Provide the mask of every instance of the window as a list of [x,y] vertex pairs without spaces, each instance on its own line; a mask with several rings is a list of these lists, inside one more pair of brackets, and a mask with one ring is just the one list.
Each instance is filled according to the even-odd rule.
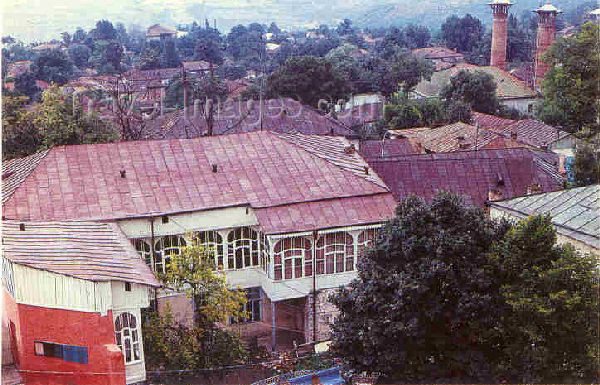
[[377,233],[379,229],[369,229],[361,232],[358,237],[358,243],[357,262],[364,256],[366,251],[367,247],[371,245],[377,237]]
[[129,282],[125,282],[124,288],[126,292],[131,292],[132,286],[131,288],[131,283]]
[[291,237],[279,240],[275,245],[274,250],[274,266],[275,280],[299,278],[312,275],[312,266],[311,243],[307,238],[301,237]]
[[36,356],[45,356],[49,357],[60,358],[65,361],[86,364],[88,363],[88,347],[69,345],[55,343],[38,341],[34,341],[34,350]]
[[166,273],[169,266],[170,260],[171,255],[179,255],[181,247],[185,246],[186,243],[183,237],[179,235],[170,235],[158,239],[155,243],[155,249],[154,270],[159,273]]
[[115,335],[117,344],[121,350],[123,352],[126,364],[141,361],[139,330],[137,320],[133,314],[125,312],[120,314],[115,321]]
[[260,235],[261,241],[260,247],[261,249],[260,261],[260,265],[263,271],[268,272],[269,272],[270,256],[270,251],[269,242],[266,235],[261,233]]
[[152,259],[151,247],[150,243],[149,243],[142,239],[135,239],[134,241],[134,245],[136,249],[142,258],[146,261],[147,265],[151,267],[153,266]]
[[346,271],[352,271],[354,268],[354,248],[352,236],[346,232],[336,232],[323,235],[318,240],[316,246],[316,268],[317,274],[327,274],[338,273]]
[[257,322],[261,321],[261,293],[259,287],[252,288],[246,289],[246,293],[247,301],[243,308],[244,312],[246,313],[246,317],[237,318],[231,317],[229,322],[232,324],[240,323]]
[[203,246],[214,256],[215,264],[219,269],[222,269],[224,265],[224,248],[222,236],[216,231],[212,230],[210,231],[199,231],[194,233],[194,238],[198,243],[198,244]]
[[249,227],[240,227],[231,231],[228,236],[228,269],[241,269],[247,267],[259,265],[258,233]]

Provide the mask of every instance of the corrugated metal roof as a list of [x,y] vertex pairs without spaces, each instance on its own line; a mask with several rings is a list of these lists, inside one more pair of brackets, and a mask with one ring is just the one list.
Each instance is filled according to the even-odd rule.
[[[4,214],[7,218],[25,220],[108,220],[131,217],[142,217],[243,205],[249,205],[255,209],[324,200],[334,204],[336,199],[351,197],[363,197],[390,192],[382,180],[371,170],[364,169],[369,166],[358,154],[347,151],[348,143],[347,139],[327,136],[309,136],[298,134],[278,134],[264,131],[259,132],[188,139],[110,143],[54,147],[4,204]],[[349,220],[343,225],[353,225],[352,218],[340,215],[339,220]],[[381,222],[388,217],[382,212]]]
[[367,160],[392,191],[397,200],[412,194],[428,199],[432,198],[440,191],[448,191],[466,196],[468,202],[483,207],[489,197],[490,191],[496,190],[505,198],[526,195],[529,186],[539,184],[542,191],[554,191],[562,189],[563,179],[555,170],[556,166],[549,162],[555,162],[554,155],[523,148],[493,149],[419,155],[411,155]]
[[378,158],[390,156],[406,155],[424,153],[423,147],[419,145],[418,141],[412,138],[393,138],[395,139],[373,140],[365,140],[360,142],[360,154],[366,158]]
[[552,223],[556,226],[558,231],[563,233],[595,248],[600,249],[600,185],[593,185],[585,187],[574,188],[561,191],[544,193],[491,203],[492,207],[507,211],[522,217],[540,214],[549,214],[552,218]]
[[6,202],[13,193],[37,166],[40,162],[47,154],[49,150],[45,150],[26,157],[14,159],[2,162],[2,203]]
[[24,231],[20,230],[21,222],[8,220],[2,222],[2,241],[3,255],[12,262],[57,273],[93,281],[124,281],[156,286],[160,285],[149,268],[115,223],[77,222],[24,222]]

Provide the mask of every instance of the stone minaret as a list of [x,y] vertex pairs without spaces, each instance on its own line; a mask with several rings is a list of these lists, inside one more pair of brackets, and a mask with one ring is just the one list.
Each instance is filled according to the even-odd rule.
[[534,71],[536,87],[540,88],[544,77],[549,68],[549,67],[542,59],[543,55],[555,40],[556,24],[555,25],[557,16],[561,11],[550,3],[550,0],[547,0],[547,3],[541,7],[533,11],[538,14],[538,23],[535,58],[535,67]]
[[491,65],[505,70],[507,48],[508,18],[509,9],[512,4],[510,0],[494,0],[489,4],[492,9],[493,15],[492,44],[491,47]]

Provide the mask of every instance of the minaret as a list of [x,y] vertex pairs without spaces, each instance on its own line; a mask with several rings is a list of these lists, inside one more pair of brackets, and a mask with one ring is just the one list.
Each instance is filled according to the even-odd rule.
[[550,0],[547,0],[547,3],[541,7],[533,11],[538,14],[538,23],[535,58],[535,67],[534,71],[536,87],[540,88],[545,75],[549,68],[548,64],[543,61],[543,55],[555,40],[556,24],[557,15],[562,12],[550,3]]
[[489,4],[492,9],[493,15],[492,42],[491,49],[491,65],[505,70],[507,48],[508,16],[509,9],[512,4],[510,0],[494,0]]

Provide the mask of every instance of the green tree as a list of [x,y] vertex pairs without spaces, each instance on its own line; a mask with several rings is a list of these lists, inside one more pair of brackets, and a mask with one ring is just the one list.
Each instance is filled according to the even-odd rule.
[[506,234],[500,242],[494,246],[490,257],[494,266],[493,275],[500,283],[500,292],[503,302],[499,328],[502,332],[502,354],[495,359],[498,376],[509,382],[530,383],[590,383],[598,379],[599,328],[597,315],[599,303],[598,293],[598,256],[582,255],[569,245],[557,245],[556,232],[549,217],[536,216],[520,222]]
[[224,61],[221,36],[217,30],[210,28],[199,32],[195,47],[195,59],[206,61],[215,65],[221,65]]
[[419,58],[407,52],[398,52],[388,61],[376,60],[373,67],[374,85],[374,89],[380,91],[384,96],[389,97],[395,92],[400,91],[406,94],[413,90],[416,85],[422,80],[430,80],[433,70],[433,66],[431,62],[425,59]]
[[164,45],[161,56],[161,68],[173,68],[181,66],[181,61],[179,57],[178,53],[176,49],[175,42],[171,40],[169,40],[164,43]]
[[384,383],[413,383],[425,381],[445,382],[464,381],[480,382],[492,380],[491,363],[499,350],[495,348],[498,295],[492,277],[486,273],[487,255],[493,243],[500,240],[508,227],[488,219],[482,210],[465,205],[459,197],[441,193],[428,205],[421,198],[411,197],[400,202],[394,218],[382,228],[375,243],[359,263],[358,277],[331,299],[341,312],[332,327],[332,351],[356,371],[379,372],[384,374]]
[[140,54],[139,61],[139,65],[140,69],[145,70],[152,69],[156,69],[160,68],[161,62],[161,47],[159,42],[151,41],[145,44]]
[[470,105],[473,110],[484,113],[495,114],[499,107],[499,102],[496,93],[496,85],[491,75],[481,71],[469,72],[471,71],[462,70],[450,79],[450,83],[444,87],[440,94],[441,97],[447,101],[453,100],[462,102]]
[[581,31],[574,36],[559,39],[554,43],[546,54],[545,60],[551,68],[544,78],[543,87],[544,98],[537,112],[539,118],[550,125],[559,126],[570,132],[581,132],[590,136],[600,131],[599,123],[600,119],[600,90],[598,86],[600,71],[600,57],[597,53],[600,48],[599,27],[590,22],[583,26]]
[[32,100],[36,97],[40,90],[36,85],[36,81],[34,76],[31,72],[27,71],[16,77],[15,82],[15,89],[19,94],[24,95],[28,97]]
[[57,49],[42,54],[37,58],[32,66],[32,70],[35,74],[35,78],[49,82],[53,82],[59,84],[64,84],[73,76],[73,64],[65,54]]
[[95,29],[91,30],[90,33],[95,40],[115,40],[117,37],[117,32],[113,25],[110,21],[106,20],[101,20],[96,22]]
[[243,317],[248,315],[243,312],[243,306],[246,302],[245,292],[238,290],[232,290],[228,287],[224,273],[218,271],[214,259],[213,254],[195,239],[192,243],[182,248],[180,254],[171,256],[170,266],[164,277],[164,282],[171,288],[187,294],[194,304],[194,324],[199,327],[204,327],[219,322],[224,322],[230,317]]
[[507,59],[508,62],[532,62],[533,43],[534,45],[533,35],[529,35],[526,29],[512,13],[508,19],[508,30]]
[[409,50],[410,49],[420,48],[427,47],[431,38],[430,30],[425,26],[410,24],[404,29],[404,33]]
[[87,36],[86,32],[82,29],[83,28],[78,27],[72,37],[72,42],[82,44],[85,40]]
[[574,174],[576,186],[585,186],[600,183],[600,155],[593,145],[589,144],[583,144],[578,146],[575,156]]
[[343,76],[336,72],[332,63],[325,59],[309,56],[302,56],[288,59],[286,63],[271,74],[267,80],[267,95],[270,97],[291,97],[299,99],[302,103],[318,107],[319,100],[323,99],[331,103],[335,103],[342,98],[346,98],[350,90],[350,86],[347,80]]
[[345,18],[342,22],[341,21],[336,29],[336,32],[341,36],[350,35],[354,34],[354,28],[352,25],[352,21],[349,19]]
[[2,100],[2,159],[6,160],[23,157],[32,154],[41,149],[43,139],[41,134],[38,129],[34,126],[33,121],[34,114],[24,108],[29,99],[24,96],[12,97],[14,96],[3,95]]
[[484,28],[480,20],[468,14],[461,18],[455,15],[450,16],[441,26],[441,37],[448,48],[457,50],[464,53],[470,52],[479,45],[483,38],[484,34]]
[[69,56],[72,61],[76,66],[80,68],[84,68],[88,66],[88,61],[91,55],[91,51],[86,45],[80,44],[72,44],[68,49]]

